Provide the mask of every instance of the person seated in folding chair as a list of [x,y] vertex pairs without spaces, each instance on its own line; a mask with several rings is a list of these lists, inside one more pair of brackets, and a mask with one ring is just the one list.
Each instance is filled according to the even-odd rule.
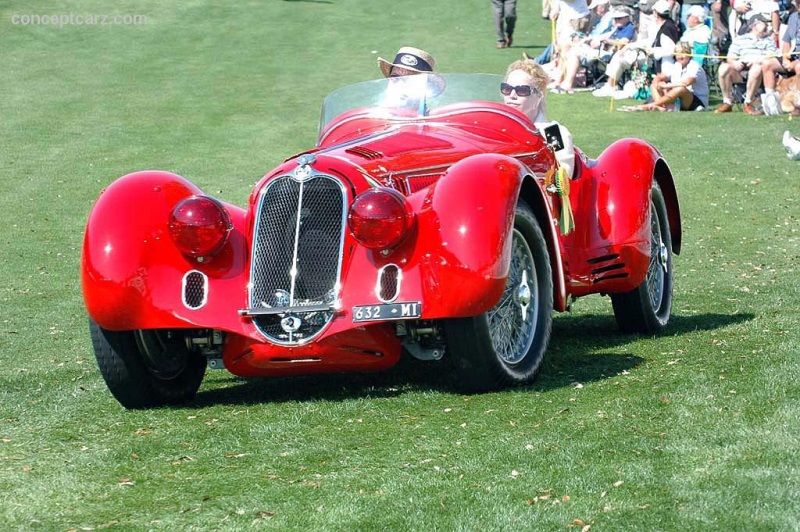
[[[776,110],[775,114],[779,114],[780,99],[777,94],[776,87],[779,73],[785,77],[800,75],[800,12],[794,11],[788,18],[785,31],[781,40],[780,56],[776,62],[765,63],[762,68],[765,92],[765,108],[770,107]],[[794,116],[800,116],[800,110],[796,107],[790,112]]]
[[780,15],[780,3],[776,0],[731,0],[731,5],[732,9],[729,21],[731,35],[735,38],[736,35],[743,35],[749,32],[754,17],[761,17],[765,19],[770,33],[777,33],[779,31],[781,22]]
[[709,94],[709,87],[705,72],[699,64],[692,60],[692,48],[686,43],[679,43],[675,49],[676,64],[672,66],[670,75],[663,71],[655,76],[651,85],[651,94],[653,98],[653,102],[638,106],[643,110],[666,111],[675,108],[681,111],[700,111],[708,108]]
[[746,92],[744,98],[743,113],[750,115],[762,115],[763,111],[758,110],[752,105],[756,92],[761,86],[763,77],[762,70],[765,66],[768,71],[772,70],[778,62],[778,50],[774,40],[767,30],[768,20],[760,15],[750,19],[750,32],[735,37],[729,49],[726,62],[720,65],[718,72],[718,80],[723,96],[723,103],[715,109],[715,113],[727,113],[732,111],[733,103],[732,92],[734,83],[742,83],[746,75]]
[[[789,15],[787,20],[786,29],[781,40],[781,47],[782,65],[785,71],[790,73],[793,72],[797,75],[800,75],[800,11],[796,10]],[[800,0],[797,0],[798,6],[800,10]]]
[[637,41],[630,43],[614,54],[605,70],[609,80],[605,86],[594,91],[593,95],[600,97],[609,97],[615,95],[616,85],[621,79],[623,74],[634,66],[639,59],[640,52],[644,53],[648,59],[653,58],[653,72],[660,73],[663,65],[674,64],[673,50],[679,39],[680,31],[677,25],[670,17],[672,7],[667,0],[658,0],[653,7],[653,11],[656,17],[656,23],[658,30],[652,42],[648,43]]
[[598,61],[606,63],[611,59],[613,52],[633,40],[635,33],[635,29],[629,15],[626,11],[618,9],[610,12],[613,22],[613,30],[600,33],[590,32],[590,35],[571,48],[564,59],[564,73],[562,79],[556,79],[551,88],[551,92],[573,92],[577,74],[582,66],[589,68],[594,62]]
[[687,16],[686,29],[680,38],[680,42],[688,44],[693,55],[692,60],[702,65],[705,63],[706,56],[711,56],[715,55],[711,45],[712,30],[706,23],[706,12],[703,6],[695,4],[689,7]]

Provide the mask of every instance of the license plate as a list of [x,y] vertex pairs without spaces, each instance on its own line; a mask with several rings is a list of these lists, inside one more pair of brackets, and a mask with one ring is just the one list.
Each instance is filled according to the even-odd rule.
[[353,322],[359,322],[419,318],[421,315],[421,302],[405,302],[405,303],[353,306]]

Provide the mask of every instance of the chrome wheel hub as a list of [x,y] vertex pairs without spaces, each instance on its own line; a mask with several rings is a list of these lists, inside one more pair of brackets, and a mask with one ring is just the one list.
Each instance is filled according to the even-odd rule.
[[523,235],[515,229],[512,238],[511,260],[507,282],[503,295],[497,305],[488,312],[489,325],[491,333],[492,343],[497,354],[507,364],[517,364],[523,360],[531,346],[538,323],[537,313],[530,307],[535,307],[539,299],[537,274],[533,255]]

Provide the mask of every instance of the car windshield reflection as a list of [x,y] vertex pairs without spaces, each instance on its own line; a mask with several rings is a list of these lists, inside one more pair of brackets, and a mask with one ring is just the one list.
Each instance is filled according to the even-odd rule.
[[498,89],[503,77],[492,74],[418,74],[414,75],[367,81],[344,87],[333,92],[326,97],[323,103],[320,120],[320,131],[322,131],[341,114],[354,109],[363,108],[366,114],[382,117],[402,119],[417,118],[425,115],[435,108],[454,103],[476,100],[498,102],[503,101]]

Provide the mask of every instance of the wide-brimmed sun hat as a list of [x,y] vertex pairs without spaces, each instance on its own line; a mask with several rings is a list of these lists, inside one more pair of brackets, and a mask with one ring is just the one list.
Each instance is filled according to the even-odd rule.
[[379,57],[377,60],[382,73],[386,77],[390,76],[392,67],[396,67],[417,73],[435,72],[435,59],[428,53],[420,49],[412,47],[403,47],[398,50],[393,62],[387,60]]

